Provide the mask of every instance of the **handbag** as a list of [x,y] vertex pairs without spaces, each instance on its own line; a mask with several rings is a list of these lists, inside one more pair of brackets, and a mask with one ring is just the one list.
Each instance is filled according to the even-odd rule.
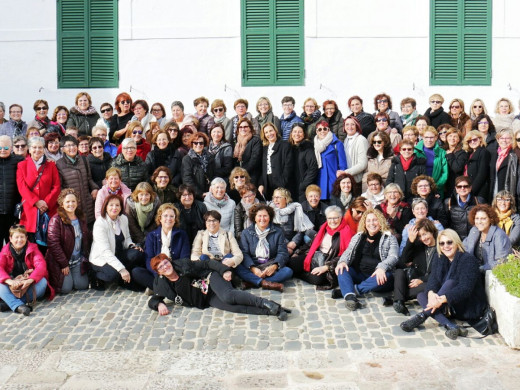
[[418,279],[419,277],[418,272],[416,267],[407,267],[403,269],[408,284],[414,279]]
[[498,332],[498,326],[496,318],[496,313],[494,309],[490,306],[488,306],[483,315],[479,320],[473,321],[468,321],[468,323],[484,337],[494,334]]
[[[34,305],[36,301],[36,287],[34,281],[30,285],[25,285],[22,287],[15,287],[9,286],[10,290],[15,297],[19,299],[26,295],[30,287],[34,288],[33,289],[33,295],[32,293],[33,298],[32,303],[27,302],[32,305]],[[12,279],[17,282],[22,282],[28,280],[30,277],[30,275],[33,271],[33,269],[30,269]],[[28,298],[28,296],[25,297]]]
[[[15,217],[18,221],[21,219],[21,215],[23,210],[23,203],[26,201],[24,200],[15,205],[14,213],[13,213]],[[44,170],[45,166],[45,164],[42,169],[39,173],[37,178],[33,186],[32,186],[31,190],[32,192],[40,180]]]

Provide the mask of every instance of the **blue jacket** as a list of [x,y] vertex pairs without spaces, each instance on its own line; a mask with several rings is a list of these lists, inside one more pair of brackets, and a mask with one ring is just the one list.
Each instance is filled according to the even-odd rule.
[[[171,259],[174,260],[186,258],[190,258],[191,247],[187,233],[183,230],[174,227],[171,234],[171,241],[170,245]],[[147,234],[145,243],[146,265],[147,269],[155,275],[158,274],[152,270],[150,263],[152,258],[160,254],[162,245],[161,236],[161,225],[158,228],[152,231]]]
[[[508,255],[512,253],[512,248],[510,239],[504,231],[493,224],[489,229],[485,242],[482,243],[482,254],[484,262],[481,265],[483,270],[489,270],[495,267],[500,261],[505,260]],[[463,244],[466,251],[472,254],[475,254],[475,250],[478,244],[479,246],[480,232],[476,227],[473,227],[466,238],[464,239]]]
[[460,320],[468,320],[479,319],[487,306],[487,300],[477,260],[473,255],[467,252],[457,252],[451,264],[447,257],[443,255],[439,256],[434,256],[431,273],[428,279],[427,286],[425,293],[431,291],[438,292],[447,279],[455,280],[455,286],[449,291],[445,293],[447,299],[447,303],[456,318]]
[[290,135],[291,129],[293,123],[298,123],[302,122],[301,118],[297,115],[295,111],[294,111],[287,117],[286,118],[284,113],[280,118],[280,125],[281,127],[280,132],[282,136],[282,139],[286,141],[288,140]]
[[333,136],[333,140],[325,150],[321,154],[322,166],[319,170],[318,179],[318,184],[322,191],[321,200],[328,200],[332,191],[333,185],[336,179],[336,174],[337,170],[344,170],[348,169],[346,156],[343,143],[342,144],[334,134]]
[[[269,245],[270,260],[273,260],[278,264],[280,268],[284,267],[289,258],[289,254],[286,245],[286,241],[282,229],[272,224],[269,225],[270,231],[267,236],[267,240]],[[243,254],[243,264],[246,268],[250,269],[251,266],[257,265],[256,256],[255,254],[257,245],[259,241],[255,228],[255,223],[242,232],[240,240],[240,248]]]

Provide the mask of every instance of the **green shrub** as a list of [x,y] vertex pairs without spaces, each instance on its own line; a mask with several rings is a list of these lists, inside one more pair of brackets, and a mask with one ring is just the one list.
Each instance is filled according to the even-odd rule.
[[508,261],[502,264],[497,265],[492,271],[497,278],[501,284],[505,286],[506,291],[515,296],[520,298],[520,253],[515,251],[515,253],[508,256]]

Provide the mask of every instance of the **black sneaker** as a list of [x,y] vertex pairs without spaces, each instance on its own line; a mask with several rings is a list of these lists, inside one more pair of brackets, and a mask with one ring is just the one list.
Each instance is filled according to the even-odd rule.
[[24,315],[25,316],[29,316],[31,311],[31,310],[27,305],[23,304],[19,306],[15,309],[16,312]]
[[345,299],[345,306],[348,310],[353,311],[357,310],[357,309],[361,308],[361,305],[357,298],[352,294],[349,294]]
[[469,331],[465,328],[456,325],[451,327],[447,327],[445,334],[449,339],[456,340],[458,336],[462,337],[466,337]]
[[394,310],[398,313],[403,314],[407,316],[410,316],[410,313],[405,304],[404,301],[400,300],[393,302],[393,306]]
[[426,321],[427,317],[424,313],[425,312],[420,312],[422,313],[417,314],[409,319],[409,320],[405,321],[400,324],[401,329],[406,332],[410,332],[422,324]]
[[0,300],[0,312],[5,312],[10,310],[10,307],[2,300]]
[[332,290],[331,294],[331,298],[333,299],[337,299],[342,298],[341,288],[336,288]]

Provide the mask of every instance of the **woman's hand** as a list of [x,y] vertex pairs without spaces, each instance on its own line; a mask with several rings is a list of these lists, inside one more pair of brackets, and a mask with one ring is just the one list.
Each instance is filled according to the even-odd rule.
[[338,177],[343,174],[347,172],[346,171],[338,170],[337,169],[336,176],[337,177]]
[[318,276],[327,272],[328,270],[328,266],[327,266],[323,265],[325,266],[315,267],[315,268],[311,270],[311,274]]
[[70,269],[68,266],[64,268],[61,271],[64,276],[65,276],[69,275]]
[[158,312],[160,316],[168,315],[170,312],[165,304],[161,302],[158,306]]
[[270,277],[271,276],[277,271],[278,267],[278,265],[277,264],[273,264],[269,266],[264,270],[262,278]]
[[409,284],[409,288],[413,288],[417,287],[424,282],[420,279],[412,279]]
[[262,185],[261,184],[258,188],[258,192],[263,195],[264,195],[264,186]]
[[119,272],[124,282],[129,283],[131,279],[130,273],[124,268]]
[[253,266],[253,267],[250,268],[250,271],[256,276],[262,278],[263,273],[262,272],[259,268]]
[[17,280],[9,279],[8,279],[4,281],[5,284],[15,289],[19,288],[21,286],[22,282]]
[[382,269],[380,268],[376,268],[376,269],[372,275],[370,276],[373,277],[375,276],[377,281],[378,285],[383,285],[387,280],[386,272]]
[[96,189],[92,191],[91,194],[92,198],[95,200],[97,196],[98,190]]
[[441,297],[437,294],[432,291],[431,290],[428,294],[428,301],[425,310],[431,310],[432,315],[443,303]]
[[363,203],[363,204],[367,210],[369,210],[373,209],[373,205],[372,204],[369,200],[365,200]]
[[349,268],[346,262],[341,262],[336,266],[335,271],[336,275],[338,275],[342,274],[344,270],[347,272],[349,271]]
[[408,237],[409,241],[413,243],[417,237],[418,233],[418,229],[417,229],[416,225],[412,225],[414,226],[410,226],[408,230],[409,235]]
[[229,281],[231,281],[232,276],[232,272],[230,271],[226,271],[222,276],[224,280]]
[[398,134],[398,130],[396,128],[392,128],[391,130],[391,134]]
[[28,279],[27,279],[21,282],[22,288],[25,288],[30,286],[34,281],[35,280],[30,278]]
[[44,200],[38,200],[35,204],[35,207],[37,207],[42,215],[44,213],[48,210],[48,206]]

